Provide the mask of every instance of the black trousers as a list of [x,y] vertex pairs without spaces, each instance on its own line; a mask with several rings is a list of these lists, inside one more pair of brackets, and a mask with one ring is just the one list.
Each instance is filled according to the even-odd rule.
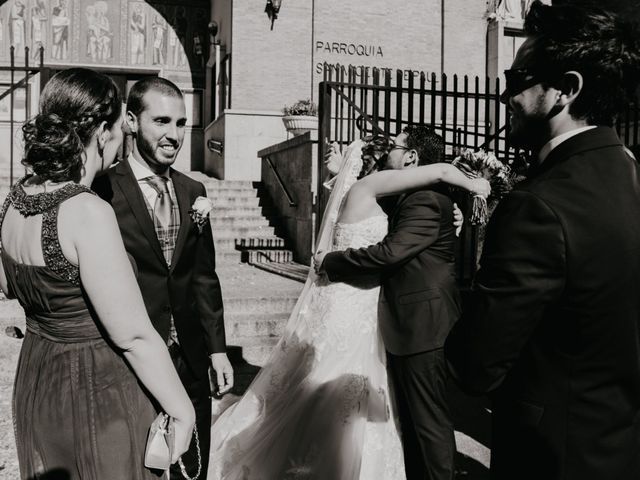
[[[196,376],[187,363],[179,345],[174,344],[168,349],[179,376],[195,408],[196,426],[198,432],[202,467],[199,479],[204,480],[207,476],[209,458],[211,419],[211,393],[209,379],[207,374]],[[198,461],[195,440],[193,438],[189,449],[182,457],[187,473],[192,478],[197,473]],[[178,462],[170,468],[170,480],[181,480],[183,478]]]
[[398,410],[402,431],[406,475],[408,480],[452,480],[454,476],[455,436],[447,399],[447,372],[443,349],[436,350],[405,356],[388,355],[391,376],[395,391]]

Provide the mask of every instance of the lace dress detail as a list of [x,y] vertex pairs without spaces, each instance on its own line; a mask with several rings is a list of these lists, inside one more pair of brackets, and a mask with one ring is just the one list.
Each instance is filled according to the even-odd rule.
[[[358,285],[331,283],[321,276],[298,301],[281,339],[268,361],[243,397],[220,417],[213,427],[209,479],[241,480],[326,479],[357,480],[405,480],[402,450],[394,405],[386,369],[386,355],[377,326],[379,282],[376,278],[363,279]],[[333,231],[332,248],[337,249],[364,247],[382,240],[388,230],[386,216],[375,216],[353,224],[336,223]]]

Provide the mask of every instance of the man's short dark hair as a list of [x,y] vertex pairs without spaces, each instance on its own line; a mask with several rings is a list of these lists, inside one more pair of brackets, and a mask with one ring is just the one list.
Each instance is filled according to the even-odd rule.
[[525,19],[524,28],[527,36],[535,38],[536,46],[533,61],[535,67],[560,76],[563,72],[576,71],[582,75],[584,82],[582,90],[570,107],[569,113],[575,118],[584,119],[590,124],[612,126],[617,115],[637,89],[640,76],[640,41],[637,26],[624,22],[611,13],[594,6],[564,4],[549,6],[536,0],[532,4]]
[[173,82],[161,77],[147,77],[135,83],[129,93],[127,101],[127,110],[137,116],[145,109],[144,98],[145,94],[151,90],[157,91],[163,95],[174,97],[183,98],[182,92]]
[[427,165],[444,161],[445,149],[443,138],[429,125],[413,125],[409,125],[403,129],[403,133],[407,134],[406,146],[417,151],[419,159],[417,165]]

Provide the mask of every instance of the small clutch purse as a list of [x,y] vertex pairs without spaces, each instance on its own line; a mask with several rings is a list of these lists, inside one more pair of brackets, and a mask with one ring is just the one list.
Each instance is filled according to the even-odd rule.
[[160,413],[152,423],[149,430],[144,459],[144,463],[147,468],[162,470],[169,470],[173,453],[175,438],[173,419],[165,413]]
[[[175,442],[174,419],[162,411],[152,423],[149,430],[145,452],[144,460],[144,464],[147,468],[161,470],[167,470],[170,468]],[[197,480],[201,473],[202,464],[199,440],[197,429],[194,429],[193,433],[196,447],[197,459],[197,473],[192,478],[188,475],[181,458],[178,461],[183,477],[188,480]]]

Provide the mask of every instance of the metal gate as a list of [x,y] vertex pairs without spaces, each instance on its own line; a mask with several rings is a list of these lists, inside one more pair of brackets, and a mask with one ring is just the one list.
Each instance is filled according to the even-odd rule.
[[[391,136],[399,134],[405,126],[412,124],[429,124],[445,140],[445,155],[450,160],[466,147],[473,150],[484,149],[493,152],[501,161],[509,163],[516,171],[526,167],[527,153],[513,148],[508,136],[509,113],[505,105],[500,102],[501,84],[500,79],[460,76],[414,74],[406,71],[324,64],[324,78],[319,87],[318,106],[319,110],[318,159],[323,159],[325,152],[325,140],[338,142],[343,146],[368,134],[375,133]],[[469,282],[476,270],[478,228],[464,228],[460,245],[457,276],[463,285]],[[630,104],[620,116],[616,125],[620,137],[629,148],[640,147],[640,126],[638,120],[640,109],[637,104]],[[318,161],[317,218],[321,218],[328,196],[320,181],[328,175],[323,161]]]
[[24,121],[33,115],[32,95],[34,87],[42,89],[48,80],[49,76],[49,69],[43,66],[44,50],[41,46],[37,53],[38,62],[34,65],[29,65],[30,55],[28,46],[24,50],[24,65],[16,65],[16,56],[15,47],[10,46],[10,65],[0,65],[0,123],[4,126],[3,130],[8,130],[6,156],[0,156],[0,176],[8,177],[9,184],[13,184],[16,179],[22,175],[24,171],[21,166],[20,159],[16,159],[16,149],[17,143],[21,137],[20,128]]

